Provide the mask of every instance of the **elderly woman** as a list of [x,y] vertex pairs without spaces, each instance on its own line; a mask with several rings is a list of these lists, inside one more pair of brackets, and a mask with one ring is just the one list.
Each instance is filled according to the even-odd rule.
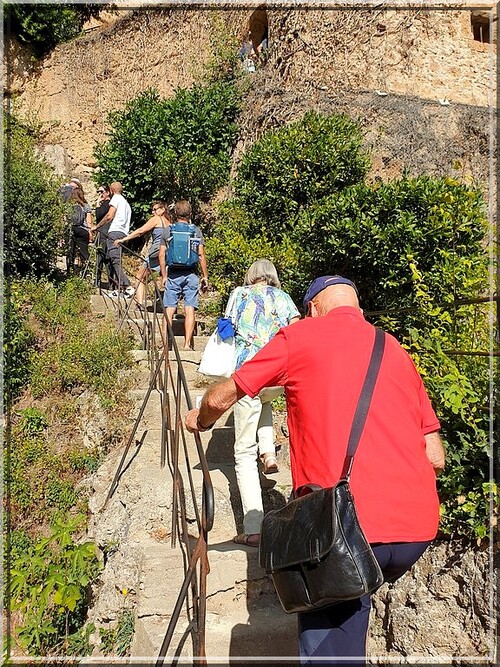
[[[277,390],[264,389],[258,397],[252,398],[245,396],[237,402],[234,408],[235,432],[234,456],[237,481],[243,508],[243,533],[233,538],[236,543],[252,546],[259,546],[260,530],[263,517],[263,506],[258,467],[258,457],[262,461],[264,473],[269,474],[278,471],[274,442],[271,400],[282,392],[281,388]],[[299,313],[290,296],[280,289],[280,282],[274,265],[268,259],[259,259],[248,268],[243,287],[237,287],[229,299],[233,301],[231,313],[235,333],[236,355],[236,370],[246,361],[251,359],[281,328],[299,320]]]

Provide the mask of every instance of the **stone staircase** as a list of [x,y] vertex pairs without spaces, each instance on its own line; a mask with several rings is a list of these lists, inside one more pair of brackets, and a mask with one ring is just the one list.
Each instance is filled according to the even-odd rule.
[[[132,609],[135,616],[134,635],[131,646],[131,658],[153,661],[157,656],[184,577],[184,555],[179,545],[171,547],[172,521],[172,482],[170,452],[163,468],[161,464],[161,396],[156,388],[150,396],[115,492],[105,508],[104,503],[125,446],[111,452],[92,480],[94,493],[90,501],[91,512],[90,533],[104,553],[105,565],[90,617],[97,627],[115,627],[121,609]],[[207,583],[206,651],[209,658],[220,663],[246,657],[290,656],[290,664],[296,654],[296,618],[284,614],[276,597],[272,583],[258,563],[258,549],[233,544],[232,537],[242,530],[241,506],[235,477],[233,455],[234,431],[232,413],[226,413],[210,432],[201,434],[214,489],[215,501],[215,522],[209,537],[209,573]],[[144,328],[144,320],[140,311],[130,309],[124,321],[136,337],[134,384],[128,395],[134,405],[130,413],[130,432],[141,407],[152,374],[140,335]],[[279,429],[284,416],[277,416],[276,433],[280,448],[278,452],[279,472],[271,476],[261,476],[265,510],[282,505],[291,488],[288,460],[288,442]],[[195,512],[188,486],[188,472],[192,475],[198,504],[201,508],[202,477],[193,435],[185,432],[185,441],[192,468],[188,469],[184,456],[180,454],[180,466],[184,480],[188,523],[193,526],[190,535],[196,537]],[[180,351],[192,401],[203,394],[208,382],[196,372],[207,338],[197,334],[193,351]],[[186,657],[194,655],[190,633],[191,611],[185,604],[164,664],[169,664],[173,655]],[[106,297],[92,296],[92,307],[97,312],[118,311],[117,304]],[[174,354],[170,365],[175,379],[177,370]],[[180,410],[184,416],[187,406],[183,397]],[[169,386],[168,395],[173,412],[174,400]],[[183,336],[175,337],[180,350]],[[174,334],[180,323],[174,321]]]

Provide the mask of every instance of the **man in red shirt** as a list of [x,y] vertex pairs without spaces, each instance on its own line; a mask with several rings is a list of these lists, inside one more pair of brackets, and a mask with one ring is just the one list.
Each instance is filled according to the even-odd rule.
[[[354,283],[340,276],[323,276],[312,282],[304,298],[307,318],[281,330],[274,339],[227,380],[211,387],[204,396],[199,410],[192,410],[185,417],[189,431],[209,429],[221,415],[243,395],[255,396],[265,386],[285,386],[287,404],[292,478],[294,489],[310,482],[328,488],[339,480],[347,447],[348,436],[373,345],[376,330],[363,317]],[[407,571],[423,553],[438,531],[439,504],[434,476],[444,467],[444,450],[438,432],[440,425],[431,405],[420,377],[409,355],[392,336],[386,334],[386,345],[369,412],[356,454],[350,480],[360,522],[388,581],[394,581]],[[299,614],[299,646],[302,664],[309,664],[309,658],[336,657],[336,664],[360,664],[364,661],[371,597],[367,595],[359,599],[334,605],[318,611]]]

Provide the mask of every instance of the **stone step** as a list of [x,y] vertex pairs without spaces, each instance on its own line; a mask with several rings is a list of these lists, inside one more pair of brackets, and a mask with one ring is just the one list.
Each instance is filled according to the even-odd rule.
[[[236,545],[229,540],[216,543],[210,542],[208,549],[210,571],[207,578],[207,606],[206,647],[208,656],[253,656],[257,645],[261,656],[296,656],[296,619],[292,616],[287,616],[282,610],[270,579],[258,564],[258,549]],[[172,552],[167,545],[150,545],[147,550],[147,558],[143,559],[139,586],[141,593],[136,609],[136,628],[131,656],[157,656],[164,637],[184,578],[184,571],[179,550]],[[179,652],[179,642],[188,623],[185,604],[167,655],[172,656]],[[190,646],[184,645],[180,653],[183,657],[192,655]]]
[[[171,433],[167,437],[166,461],[161,465],[162,418],[161,413],[162,379],[151,392],[114,493],[105,510],[103,504],[125,448],[125,443],[111,452],[92,480],[93,494],[90,505],[93,516],[93,538],[108,554],[98,599],[92,618],[98,627],[108,627],[123,604],[121,588],[132,589],[136,619],[130,659],[157,656],[184,578],[185,558],[179,545],[171,550],[172,514],[173,501]],[[293,664],[296,653],[296,619],[282,611],[269,578],[258,565],[258,549],[235,544],[232,537],[242,531],[242,511],[234,467],[234,419],[230,410],[219,419],[211,431],[200,434],[201,444],[205,452],[214,493],[214,525],[208,536],[210,573],[207,582],[206,650],[215,662],[223,664],[234,656],[286,656],[286,664]],[[179,466],[184,488],[186,518],[193,536],[197,534],[196,513],[193,496],[201,509],[203,479],[195,437],[183,429],[189,460],[187,464],[182,435],[179,442]],[[130,353],[134,362],[132,387],[127,394],[133,404],[130,418],[124,425],[125,434],[132,432],[139,411],[142,406],[158,356],[140,348]],[[260,475],[265,512],[283,505],[292,489],[287,459],[288,449],[278,427],[276,437],[283,445],[278,453],[279,473],[268,476]],[[204,336],[195,336],[195,351],[182,351],[183,335],[176,338],[193,406],[214,380],[198,374],[199,359],[208,339]],[[189,659],[193,654],[193,644],[188,628],[192,613],[184,604],[165,664],[176,655]],[[135,328],[137,336],[144,327],[143,314],[133,312],[127,324]],[[104,297],[95,307],[114,308],[118,317],[119,305]],[[166,389],[173,415],[175,406],[171,376]],[[169,355],[174,384],[177,379],[177,363],[171,350]],[[182,391],[180,408],[182,421],[187,410],[186,400]],[[192,493],[189,484],[191,477],[194,488]]]
[[[121,298],[119,299],[110,297],[104,291],[100,294],[95,294],[91,295],[91,307],[94,313],[114,313],[117,319],[126,321],[134,333],[142,331],[146,321],[152,326],[156,323],[156,334],[160,335],[160,327],[163,320],[163,310],[159,307],[156,311],[150,301],[145,313],[139,309],[133,300]],[[183,346],[184,326],[184,315],[174,315],[172,326],[179,347]],[[205,338],[212,332],[206,330],[205,322],[195,321],[195,338]],[[204,349],[205,343],[199,343],[199,347],[194,349]]]

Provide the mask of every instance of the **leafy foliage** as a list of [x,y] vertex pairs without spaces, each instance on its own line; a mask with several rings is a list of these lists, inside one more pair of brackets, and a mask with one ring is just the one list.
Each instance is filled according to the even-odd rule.
[[239,58],[238,54],[239,40],[236,35],[231,33],[225,24],[220,12],[215,12],[211,14],[211,24],[210,43],[212,55],[209,61],[205,67],[204,78],[209,82],[225,81],[230,82],[234,81],[237,77]]
[[266,134],[248,150],[241,163],[235,183],[236,199],[256,223],[256,230],[265,231],[278,241],[293,229],[294,218],[304,207],[363,179],[370,165],[368,158],[361,150],[362,135],[358,127],[347,115],[326,116],[310,111],[301,120]]
[[31,46],[34,54],[38,57],[42,57],[50,52],[59,43],[68,41],[81,33],[84,22],[93,16],[97,16],[102,8],[97,4],[12,4],[8,3],[5,7],[4,21],[21,43]]
[[35,154],[35,132],[20,124],[12,115],[6,114],[4,121],[4,138],[6,149],[4,203],[5,228],[4,269],[6,278],[48,276],[54,272],[58,246],[63,236],[64,224],[64,205],[58,193],[58,183],[51,168]]
[[480,193],[448,178],[433,178],[422,176],[417,178],[404,178],[376,186],[361,184],[343,190],[339,194],[329,196],[312,205],[299,216],[290,235],[291,241],[300,252],[303,278],[301,283],[293,286],[294,295],[298,297],[315,274],[347,273],[357,283],[364,307],[368,310],[391,309],[414,306],[418,295],[423,301],[452,302],[454,298],[469,297],[485,287],[487,257],[481,246],[485,231],[484,204]]
[[48,420],[45,413],[36,408],[27,408],[16,415],[12,426],[9,447],[4,460],[4,471],[6,486],[9,491],[10,505],[9,509],[11,522],[17,529],[24,525],[31,525],[35,522],[42,522],[52,516],[56,516],[77,505],[83,500],[75,489],[74,469],[68,459],[81,452],[76,448],[68,454],[58,451],[50,442],[47,436]]
[[97,546],[90,542],[76,542],[72,536],[79,531],[85,519],[82,514],[72,518],[53,520],[50,536],[42,539],[27,548],[25,552],[16,556],[12,562],[9,594],[12,608],[20,612],[22,620],[18,635],[22,645],[31,654],[38,655],[50,652],[63,654],[67,652],[69,637],[83,626],[88,605],[90,585],[100,572],[101,567],[97,557]]
[[86,314],[89,308],[89,286],[80,278],[73,278],[56,286],[45,281],[34,283],[26,281],[14,282],[10,309],[30,323],[23,325],[29,333],[31,342],[37,341],[25,358],[18,355],[19,366],[14,365],[16,360],[12,356],[9,362],[14,371],[14,376],[18,375],[28,380],[33,396],[37,398],[56,392],[90,389],[97,393],[104,407],[111,408],[114,404],[118,374],[131,363],[127,352],[133,347],[130,337],[123,333],[118,334],[110,322],[102,321],[98,327],[88,320]]
[[449,464],[439,480],[443,515],[442,532],[483,538],[487,533],[489,493],[496,494],[496,488],[489,483],[488,438],[489,371],[487,358],[449,353],[488,349],[488,306],[456,306],[456,301],[471,299],[488,292],[487,254],[484,247],[486,226],[484,201],[479,191],[450,178],[405,177],[386,183],[367,183],[364,179],[369,161],[362,148],[360,130],[345,116],[324,117],[310,112],[302,120],[263,137],[252,146],[243,158],[235,184],[235,198],[219,206],[212,236],[206,246],[212,281],[225,296],[241,280],[250,263],[262,255],[274,261],[284,287],[299,304],[307,286],[317,275],[343,274],[356,281],[365,311],[391,311],[371,318],[375,323],[394,333],[412,354],[425,381],[443,426]]
[[98,178],[101,183],[119,180],[123,184],[135,215],[141,219],[147,214],[152,200],[160,198],[169,201],[182,198],[189,199],[194,207],[207,200],[224,184],[229,174],[231,152],[236,136],[235,118],[239,109],[239,95],[235,86],[225,81],[217,81],[207,86],[197,85],[190,89],[179,89],[173,98],[162,99],[156,91],[148,90],[127,104],[124,110],[110,113],[109,120],[111,128],[109,141],[97,147],[96,153],[99,169]]

